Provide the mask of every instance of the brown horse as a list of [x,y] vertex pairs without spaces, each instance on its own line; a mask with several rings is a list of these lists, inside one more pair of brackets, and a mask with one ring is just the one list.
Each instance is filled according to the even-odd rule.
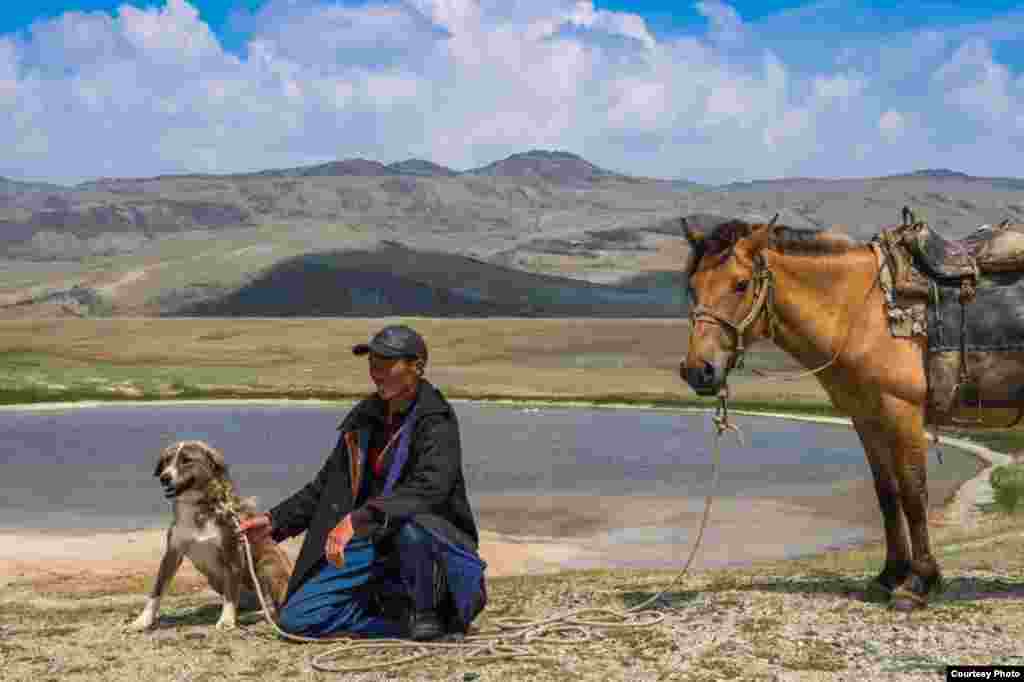
[[872,247],[838,234],[733,220],[697,226],[683,218],[683,226],[692,248],[688,277],[691,299],[691,328],[687,357],[680,367],[680,374],[699,395],[716,395],[725,387],[729,371],[735,367],[746,346],[767,337],[808,369],[823,368],[816,375],[836,408],[849,415],[864,447],[883,517],[887,551],[885,565],[875,582],[889,594],[892,608],[907,610],[925,606],[930,592],[941,584],[940,570],[929,545],[927,479],[925,337],[894,337],[890,332],[878,279],[879,265]]

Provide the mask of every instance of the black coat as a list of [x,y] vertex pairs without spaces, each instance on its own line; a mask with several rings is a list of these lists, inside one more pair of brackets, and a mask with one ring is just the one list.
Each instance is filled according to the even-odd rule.
[[[423,515],[438,521],[436,529],[475,550],[478,542],[478,533],[469,502],[462,468],[461,447],[458,423],[454,411],[437,388],[421,379],[413,413],[415,419],[407,460],[390,494],[372,499],[372,506],[385,512],[396,522]],[[354,508],[355,491],[359,491],[367,454],[360,451],[358,433],[365,429],[373,429],[383,422],[386,405],[378,396],[372,396],[355,405],[338,428],[341,432],[337,445],[313,481],[270,510],[273,539],[278,542],[307,531],[289,583],[289,596],[301,586],[324,555],[327,534]],[[384,459],[385,471],[390,466],[393,447]]]

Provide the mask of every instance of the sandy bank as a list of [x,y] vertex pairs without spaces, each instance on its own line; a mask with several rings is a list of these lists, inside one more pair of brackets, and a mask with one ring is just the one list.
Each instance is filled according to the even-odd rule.
[[[164,545],[165,529],[152,529],[124,532],[79,533],[23,531],[0,529],[0,587],[15,583],[28,583],[45,591],[80,593],[105,593],[128,592],[151,586]],[[562,561],[576,553],[579,549],[571,544],[509,540],[496,533],[486,531],[482,533],[481,552],[489,566],[488,573],[495,576],[550,572],[558,570]],[[186,560],[175,580],[175,590],[204,589],[205,581]],[[302,542],[300,538],[293,538],[282,545],[294,559]]]

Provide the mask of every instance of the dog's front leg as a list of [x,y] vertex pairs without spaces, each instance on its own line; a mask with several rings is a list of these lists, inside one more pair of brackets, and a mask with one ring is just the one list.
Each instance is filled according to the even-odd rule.
[[236,618],[240,600],[242,585],[238,575],[232,570],[228,569],[225,572],[222,609],[220,617],[216,625],[216,629],[232,629],[236,627]]
[[138,631],[150,629],[156,624],[162,595],[179,568],[182,562],[184,554],[174,545],[172,531],[168,531],[167,546],[161,561],[154,586],[142,612],[130,625],[130,629]]

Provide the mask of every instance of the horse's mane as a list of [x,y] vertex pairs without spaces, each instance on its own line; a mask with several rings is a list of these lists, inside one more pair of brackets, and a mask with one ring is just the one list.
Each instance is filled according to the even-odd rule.
[[[845,253],[864,245],[845,234],[829,230],[795,228],[784,225],[772,226],[767,248],[787,254],[810,255],[833,255]],[[703,255],[725,254],[731,251],[737,241],[750,235],[764,224],[749,223],[737,218],[718,225],[703,239]]]
[[811,255],[820,254],[828,255],[843,254],[865,245],[843,233],[830,230],[800,229],[786,226],[779,226],[774,228],[770,247],[784,253],[805,254]]
[[[776,225],[771,228],[769,241],[766,247],[784,254],[815,256],[829,256],[847,253],[863,244],[840,232],[825,230],[795,228],[784,225]],[[720,222],[697,243],[693,244],[686,268],[688,281],[695,272],[699,264],[705,256],[718,257],[721,263],[728,259],[737,241],[749,236],[764,224],[752,223],[739,219],[732,219],[724,222]],[[703,216],[694,216],[699,219],[707,219]]]

